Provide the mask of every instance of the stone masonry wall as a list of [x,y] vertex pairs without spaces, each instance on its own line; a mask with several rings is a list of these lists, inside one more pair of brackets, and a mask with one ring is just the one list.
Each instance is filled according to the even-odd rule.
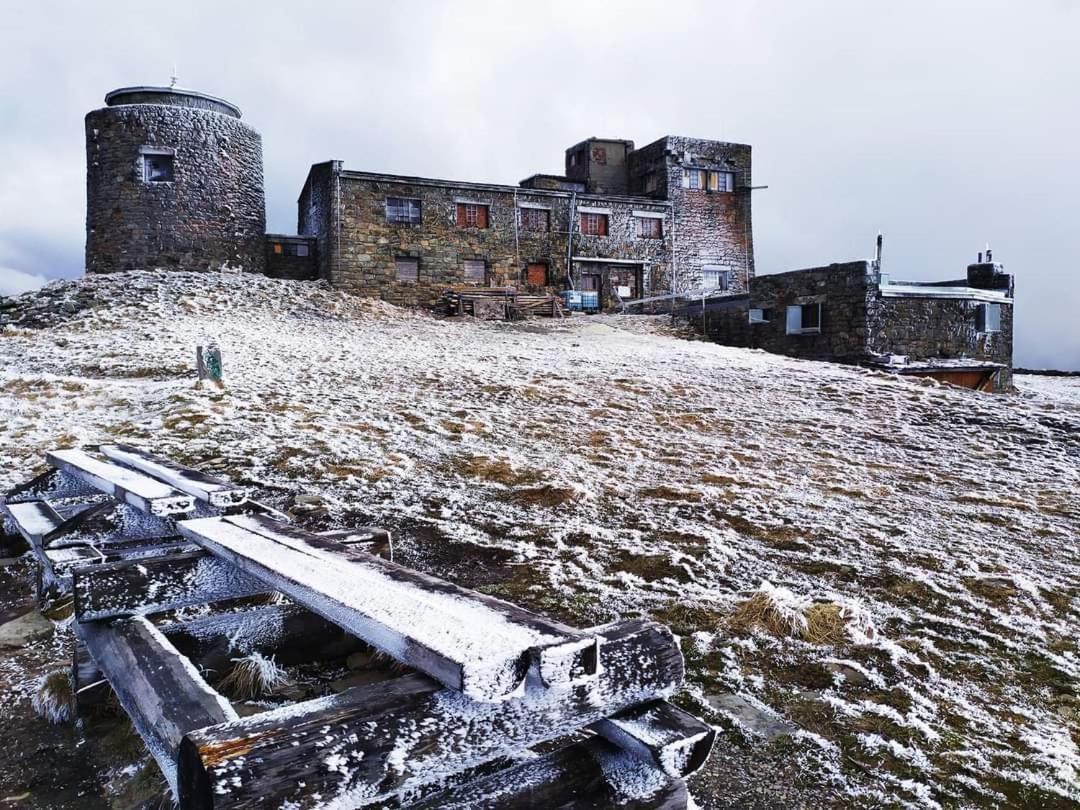
[[[318,236],[321,272],[325,272],[333,285],[366,296],[379,297],[401,306],[431,306],[449,286],[464,284],[464,261],[479,260],[486,262],[486,285],[526,288],[525,269],[530,262],[548,264],[548,291],[566,288],[570,193],[343,172],[340,176],[340,218],[336,249],[333,223],[335,174],[315,167],[301,198],[300,233]],[[578,195],[579,204],[610,209],[608,237],[585,236],[574,232],[573,256],[631,259],[651,265],[653,277],[664,278],[668,270],[669,238],[654,240],[636,238],[632,210],[668,211],[666,205],[646,200],[614,200]],[[417,225],[387,223],[385,202],[388,197],[419,199],[422,221]],[[550,231],[532,232],[519,228],[515,236],[515,205],[545,206],[550,212]],[[456,207],[459,200],[489,205],[489,228],[463,228],[457,226]],[[394,261],[399,257],[418,259],[418,282],[397,282]],[[324,254],[324,243],[333,255]]]
[[[678,290],[699,288],[702,283],[702,270],[705,265],[719,265],[731,271],[731,293],[748,292],[747,280],[754,277],[753,242],[751,208],[751,146],[675,136],[668,136],[631,153],[629,163],[631,193],[650,193],[672,201],[675,220],[674,250]],[[719,192],[683,187],[683,168],[734,172],[734,192]]]
[[[111,106],[88,113],[85,120],[87,159],[87,272],[111,272],[154,268],[196,270],[229,268],[263,273],[265,266],[265,212],[261,139],[257,132],[233,116],[202,109],[151,104]],[[174,181],[153,183],[144,181],[142,147],[174,150]]]
[[997,373],[995,388],[1007,390],[1011,387],[1013,308],[1012,304],[1001,304],[1001,332],[989,333],[979,331],[978,313],[980,302],[966,299],[899,297],[874,297],[869,312],[869,333],[868,348],[870,352],[906,355],[913,360],[936,358],[956,359],[961,358],[1005,364],[1009,368]]

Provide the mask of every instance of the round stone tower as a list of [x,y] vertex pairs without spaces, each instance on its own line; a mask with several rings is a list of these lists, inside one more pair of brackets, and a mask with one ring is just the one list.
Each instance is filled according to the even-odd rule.
[[174,87],[132,87],[114,90],[105,96],[106,107],[90,112],[85,119],[87,155],[87,272],[115,272],[135,269],[226,270],[265,271],[265,207],[261,135],[241,120],[240,109],[221,99]]

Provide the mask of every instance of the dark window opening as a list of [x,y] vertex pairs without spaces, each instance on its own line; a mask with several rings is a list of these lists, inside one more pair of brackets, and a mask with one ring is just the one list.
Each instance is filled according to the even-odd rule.
[[483,260],[464,260],[464,280],[466,284],[484,285],[486,281],[486,262]]
[[385,202],[386,222],[393,224],[406,224],[413,225],[421,223],[421,200],[388,197]]
[[535,232],[548,232],[550,229],[550,212],[544,209],[524,208],[520,208],[520,218],[521,228],[526,231]]
[[418,259],[409,257],[399,257],[395,259],[395,268],[396,280],[399,282],[418,282]]
[[144,178],[146,182],[174,182],[174,163],[173,156],[169,155],[144,155]]

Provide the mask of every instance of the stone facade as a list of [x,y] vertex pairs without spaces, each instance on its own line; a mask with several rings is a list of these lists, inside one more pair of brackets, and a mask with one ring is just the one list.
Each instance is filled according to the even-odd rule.
[[[712,285],[704,276],[707,268],[725,272],[728,277],[728,290],[733,293],[746,292],[755,274],[751,211],[752,165],[750,145],[672,136],[667,136],[631,153],[628,158],[629,185],[630,191],[664,198],[672,203],[674,219],[674,263],[677,275],[675,291],[685,291]],[[712,178],[725,179],[723,187],[709,188]],[[699,187],[695,188],[691,172],[698,174]]]
[[262,273],[265,268],[265,212],[261,135],[241,121],[238,109],[218,99],[173,88],[133,88],[108,94],[106,107],[87,114],[85,121],[87,157],[87,272],[112,272],[136,269],[235,269]]
[[[707,336],[723,344],[755,348],[804,358],[885,366],[903,373],[921,373],[946,379],[962,370],[983,368],[992,373],[994,390],[1010,390],[1013,340],[1013,280],[998,264],[971,264],[966,278],[935,283],[896,282],[878,272],[870,262],[859,261],[753,278],[749,294],[709,299],[699,310],[693,302],[684,310]],[[798,317],[806,318],[807,326],[793,331],[787,315],[790,307],[803,308]],[[905,363],[891,363],[889,357],[903,356]],[[995,316],[988,316],[987,307],[995,308]]]
[[[671,225],[670,206],[663,200],[639,197],[600,196],[549,189],[447,181],[347,171],[336,161],[313,166],[300,197],[299,232],[313,236],[318,244],[319,275],[337,287],[405,306],[431,306],[448,287],[470,283],[486,286],[509,286],[539,292],[595,284],[603,300],[610,303],[619,287],[634,297],[670,283]],[[418,205],[416,222],[395,222],[388,212],[388,201],[406,200]],[[582,233],[581,217],[587,215],[606,217],[606,236]],[[483,225],[459,222],[459,206],[483,207]],[[657,239],[639,236],[638,219],[660,220]],[[403,280],[398,276],[398,261],[415,261],[415,279]]]

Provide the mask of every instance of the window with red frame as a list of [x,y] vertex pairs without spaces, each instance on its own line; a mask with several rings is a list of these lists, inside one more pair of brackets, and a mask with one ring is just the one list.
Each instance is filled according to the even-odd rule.
[[580,230],[582,234],[594,236],[608,236],[608,217],[606,214],[590,213],[581,213],[580,218]]
[[489,223],[488,206],[483,204],[457,203],[457,223],[458,227],[467,228],[479,228],[486,229]]

